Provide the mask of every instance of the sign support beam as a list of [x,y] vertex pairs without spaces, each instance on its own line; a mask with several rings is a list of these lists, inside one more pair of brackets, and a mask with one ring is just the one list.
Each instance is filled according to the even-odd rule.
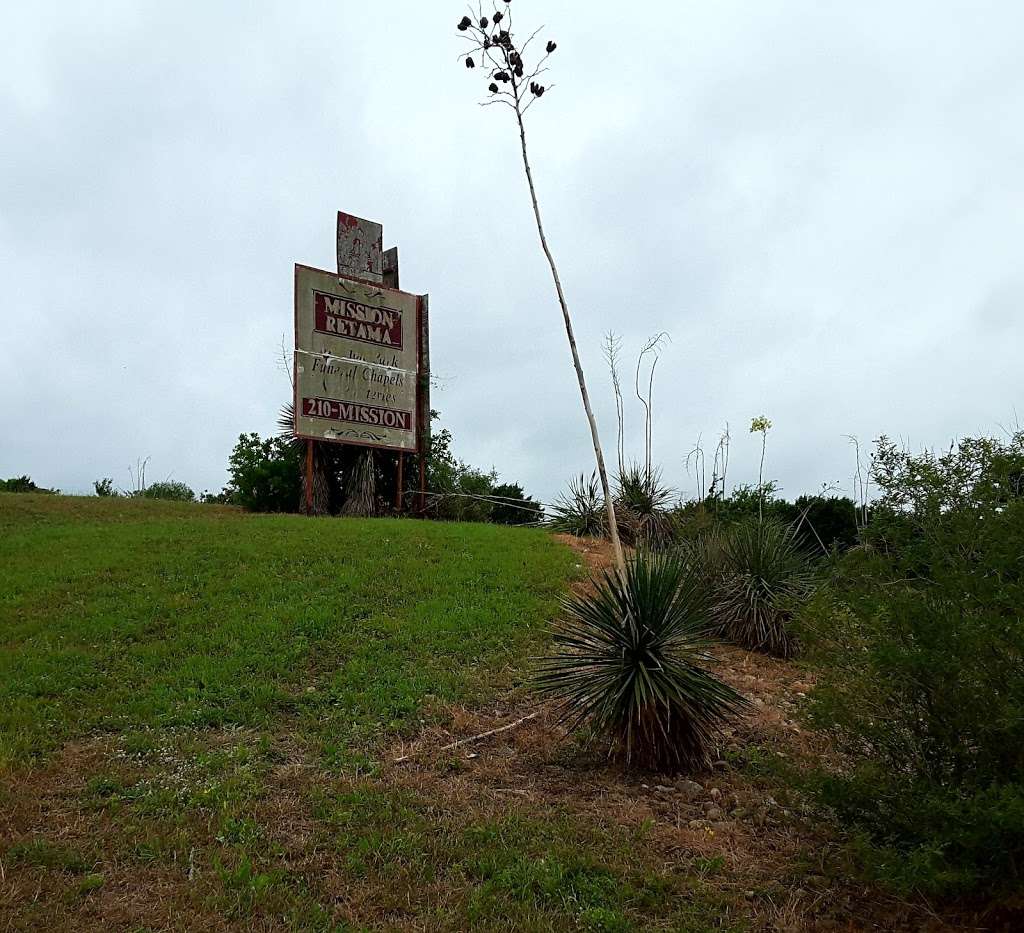
[[314,514],[314,493],[313,489],[314,483],[314,441],[310,439],[306,442],[305,485],[306,513],[310,516]]

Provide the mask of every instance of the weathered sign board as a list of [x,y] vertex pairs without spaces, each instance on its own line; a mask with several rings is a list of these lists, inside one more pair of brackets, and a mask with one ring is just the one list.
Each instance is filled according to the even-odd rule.
[[294,370],[296,435],[310,441],[343,443],[407,453],[421,450],[429,432],[429,373],[427,298],[398,290],[398,249],[382,250],[382,225],[338,213],[338,274],[299,264],[295,266],[295,339]]
[[418,398],[420,300],[417,296],[297,264],[295,268],[295,328],[296,433],[301,437],[413,452],[418,448],[419,425]]
[[339,211],[337,222],[337,262],[339,274],[347,274],[371,282],[383,284],[383,226],[379,223],[365,220]]

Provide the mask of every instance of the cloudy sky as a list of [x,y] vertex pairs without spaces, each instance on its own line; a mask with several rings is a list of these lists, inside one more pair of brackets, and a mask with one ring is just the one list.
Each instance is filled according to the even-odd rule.
[[[592,452],[549,275],[536,240],[510,112],[481,107],[483,77],[458,66],[458,2],[182,2],[37,0],[0,8],[0,452],[0,477],[29,473],[41,484],[85,492],[98,476],[129,486],[128,465],[148,455],[150,480],[173,476],[200,490],[223,486],[227,456],[240,431],[268,433],[291,387],[280,366],[281,342],[291,342],[293,262],[332,267],[337,209],[384,222],[386,245],[400,245],[403,288],[431,294],[435,401],[461,455],[549,500],[572,474],[592,469]],[[550,238],[562,272],[606,444],[614,445],[614,407],[599,347],[605,331],[617,331],[630,358],[653,332],[669,332],[655,387],[654,455],[679,491],[693,492],[683,459],[701,434],[709,447],[726,422],[733,432],[732,478],[757,479],[758,440],[746,431],[755,414],[772,418],[766,469],[791,496],[832,483],[849,490],[854,456],[844,435],[898,437],[914,449],[1008,426],[1024,408],[1024,6],[1012,0],[868,0],[858,3],[787,0],[623,3],[515,0],[519,28],[534,22],[558,42],[550,94],[528,115],[532,156]],[[639,405],[627,408],[629,448],[643,448]]]

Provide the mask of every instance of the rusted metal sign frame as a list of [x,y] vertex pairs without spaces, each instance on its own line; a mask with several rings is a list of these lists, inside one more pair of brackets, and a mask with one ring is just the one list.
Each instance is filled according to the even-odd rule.
[[337,439],[302,432],[299,428],[301,397],[297,359],[293,359],[293,403],[295,419],[294,429],[296,437],[315,442],[345,444],[406,454],[425,454],[425,439],[429,437],[429,424],[425,431],[423,426],[424,408],[426,404],[425,418],[429,422],[429,370],[424,374],[423,365],[429,366],[429,351],[425,349],[429,336],[427,313],[428,296],[412,294],[389,288],[380,283],[350,275],[338,275],[332,272],[296,262],[294,286],[294,335],[296,351],[301,352],[299,335],[299,270],[303,269],[329,276],[338,280],[375,288],[387,292],[395,292],[415,301],[416,319],[414,330],[416,345],[415,357],[417,362],[415,397],[415,444],[411,447],[402,447],[349,438]]

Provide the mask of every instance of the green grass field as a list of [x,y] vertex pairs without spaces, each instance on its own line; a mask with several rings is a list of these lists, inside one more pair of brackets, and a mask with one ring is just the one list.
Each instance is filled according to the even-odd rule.
[[[765,719],[712,775],[701,798],[684,798],[658,776],[626,774],[567,739],[549,714],[521,723],[535,705],[524,685],[531,655],[544,649],[547,626],[584,559],[542,531],[491,526],[248,515],[227,507],[0,493],[0,928],[6,931],[457,930],[723,931],[793,929],[807,905],[835,904],[838,918],[854,917],[864,894],[833,874],[818,831],[785,815],[799,803],[757,750],[780,739]],[[770,795],[783,803],[761,823],[731,822],[719,833],[701,819],[719,799],[752,813]],[[732,665],[797,684],[800,672],[733,653]],[[517,728],[453,750],[450,743],[511,723]],[[808,874],[829,894],[807,893]]]
[[[740,909],[709,882],[720,863],[667,842],[671,820],[653,843],[651,811],[622,804],[636,792],[591,770],[549,725],[451,754],[437,749],[450,736],[471,735],[529,710],[523,677],[567,586],[581,572],[576,554],[539,530],[402,521],[308,520],[293,516],[252,516],[227,508],[142,501],[4,494],[0,496],[0,927],[12,930],[354,930],[365,929],[736,930]],[[410,765],[395,764],[395,750],[411,739],[434,749]]]
[[381,755],[396,742],[451,720],[452,712],[518,696],[527,663],[578,565],[574,554],[539,530],[397,521],[308,520],[292,516],[253,516],[225,508],[156,502],[0,494],[0,815],[0,916],[11,929],[349,929],[378,928],[633,929],[646,911],[690,918],[691,902],[667,909],[673,883],[642,856],[635,831],[580,820],[563,808],[437,798],[449,774],[459,781],[460,758],[443,758],[438,785],[428,771],[381,777]]
[[401,730],[430,707],[471,698],[500,671],[517,665],[549,616],[573,565],[571,554],[539,531],[398,521],[309,521],[295,516],[251,516],[226,508],[145,501],[2,495],[0,510],[0,768],[41,758],[74,736],[157,728],[274,727],[286,723],[290,733],[315,741],[327,758],[361,756],[383,737]]

